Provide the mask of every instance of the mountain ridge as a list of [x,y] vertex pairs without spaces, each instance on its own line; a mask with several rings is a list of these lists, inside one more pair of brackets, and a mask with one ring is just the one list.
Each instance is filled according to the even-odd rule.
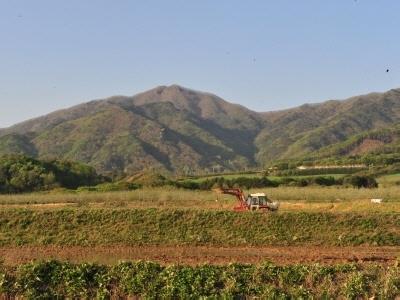
[[102,173],[133,173],[149,167],[169,172],[189,174],[195,172],[207,172],[262,167],[273,160],[309,156],[330,145],[343,142],[355,135],[396,125],[400,120],[400,89],[393,89],[383,93],[371,93],[342,100],[330,100],[320,103],[304,104],[294,108],[270,112],[255,112],[241,105],[231,103],[211,93],[198,91],[177,85],[159,87],[131,96],[116,96],[94,100],[36,118],[31,119],[0,130],[0,153],[20,153],[40,158],[56,158],[75,160],[90,164]]

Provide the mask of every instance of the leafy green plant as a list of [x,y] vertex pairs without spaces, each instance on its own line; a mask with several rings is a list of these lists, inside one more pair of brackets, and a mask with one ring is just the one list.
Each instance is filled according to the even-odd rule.
[[[279,266],[269,263],[258,265],[241,264],[188,266],[178,265],[162,266],[153,262],[121,262],[114,266],[105,266],[94,264],[73,264],[57,261],[30,262],[17,268],[3,268],[0,274],[0,297],[23,297],[29,299],[97,298],[98,299],[123,298],[174,299],[225,298],[298,299],[333,298],[344,297],[354,299],[376,296],[386,299],[393,299],[400,296],[398,275],[400,271],[397,265],[391,266],[373,265],[365,268],[354,264],[328,266],[312,265],[293,265]],[[316,277],[319,280],[309,280]]]
[[344,295],[348,298],[351,299],[363,298],[363,297],[367,296],[368,292],[369,284],[368,277],[364,274],[360,272],[355,272],[357,273],[352,274],[345,283],[343,290]]

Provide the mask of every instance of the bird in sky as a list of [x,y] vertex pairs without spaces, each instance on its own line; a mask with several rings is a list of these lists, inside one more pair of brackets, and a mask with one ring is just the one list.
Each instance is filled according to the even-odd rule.
[[386,73],[387,73],[391,70],[388,69],[386,69]]

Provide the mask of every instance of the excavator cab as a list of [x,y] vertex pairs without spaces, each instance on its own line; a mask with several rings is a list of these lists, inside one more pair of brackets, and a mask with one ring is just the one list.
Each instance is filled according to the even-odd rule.
[[270,209],[270,204],[272,204],[272,201],[269,200],[264,193],[256,193],[254,194],[250,194],[248,195],[246,203],[249,209],[251,210],[266,209]]

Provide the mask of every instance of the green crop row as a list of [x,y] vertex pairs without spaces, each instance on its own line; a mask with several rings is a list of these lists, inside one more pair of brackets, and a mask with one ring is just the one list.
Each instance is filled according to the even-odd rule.
[[376,265],[363,266],[352,264],[331,266],[313,265],[301,265],[279,266],[268,263],[259,265],[231,264],[222,266],[204,265],[195,267],[176,265],[164,266],[151,262],[122,262],[114,266],[108,266],[92,264],[72,264],[65,262],[49,261],[47,262],[35,262],[19,266],[15,269],[0,268],[0,296],[12,297],[21,296],[28,299],[96,298],[100,299],[138,297],[149,299],[192,299],[207,298],[242,299],[246,298],[279,299],[324,299],[337,298],[356,299],[365,298],[394,299],[400,295],[400,269],[397,265],[389,267]]
[[173,209],[83,209],[37,210],[8,209],[0,211],[0,245],[104,245],[116,244],[131,245],[183,245],[214,245],[218,246],[263,245],[334,245],[341,246],[364,245],[400,245],[400,213],[358,213],[292,212],[265,213],[249,212],[185,210]]

